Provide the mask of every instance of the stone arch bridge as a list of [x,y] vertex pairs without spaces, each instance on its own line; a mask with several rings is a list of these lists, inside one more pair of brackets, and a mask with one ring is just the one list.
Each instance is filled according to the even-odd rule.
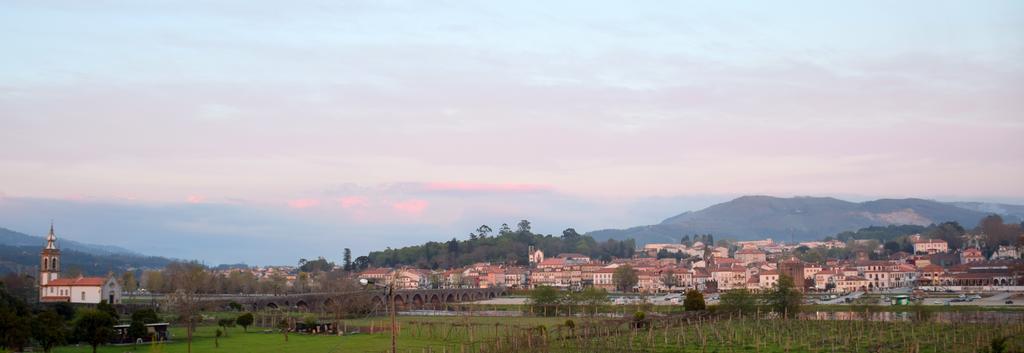
[[[462,289],[431,289],[399,290],[395,292],[395,304],[400,309],[441,309],[448,305],[490,299],[506,295],[506,290],[502,288],[466,288]],[[233,301],[243,305],[247,309],[255,311],[276,309],[313,312],[328,311],[339,301],[346,300],[346,295],[342,293],[306,293],[272,296],[248,296],[229,299],[223,297],[216,300],[220,305],[225,305],[229,302]],[[383,290],[369,291],[371,296],[370,301],[375,306],[383,305],[387,299],[387,293]]]

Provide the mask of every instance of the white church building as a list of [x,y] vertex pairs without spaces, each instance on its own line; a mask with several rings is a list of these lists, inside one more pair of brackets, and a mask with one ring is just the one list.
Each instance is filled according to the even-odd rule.
[[60,250],[58,246],[52,224],[47,239],[47,243],[41,254],[39,282],[39,302],[63,302],[87,304],[97,304],[104,300],[112,304],[119,304],[121,300],[121,287],[113,277],[106,278],[102,277],[90,277],[60,278]]

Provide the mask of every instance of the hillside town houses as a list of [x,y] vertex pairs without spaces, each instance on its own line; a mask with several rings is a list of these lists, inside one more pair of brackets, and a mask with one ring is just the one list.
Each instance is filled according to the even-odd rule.
[[811,262],[798,260],[793,252],[812,248],[842,249],[848,244],[835,240],[789,244],[779,244],[770,239],[736,242],[730,247],[714,247],[698,242],[691,244],[645,244],[632,258],[599,261],[582,254],[568,253],[551,255],[532,247],[527,255],[529,266],[486,263],[477,263],[461,268],[434,271],[408,268],[373,268],[361,272],[360,277],[381,279],[397,275],[396,286],[403,289],[424,288],[476,288],[499,287],[524,290],[544,285],[573,291],[588,287],[616,290],[616,269],[628,265],[636,271],[637,281],[630,291],[647,293],[666,292],[679,292],[691,289],[710,292],[737,289],[746,289],[757,292],[772,288],[784,274],[793,278],[796,284],[804,290],[835,293],[882,290],[923,286],[1024,286],[1024,264],[1016,247],[1002,247],[988,259],[976,248],[950,249],[946,241],[915,237],[913,243],[914,254],[897,252],[884,259],[869,259],[865,253],[848,260],[833,259]]

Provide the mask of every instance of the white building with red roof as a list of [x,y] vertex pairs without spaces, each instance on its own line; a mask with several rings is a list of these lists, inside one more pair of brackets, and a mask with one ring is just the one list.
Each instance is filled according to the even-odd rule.
[[545,259],[535,265],[538,269],[553,268],[559,268],[563,267],[567,265],[567,260],[563,258],[559,258],[551,258]]
[[47,243],[40,255],[41,257],[39,283],[39,302],[63,302],[87,304],[99,304],[102,300],[112,304],[119,304],[121,300],[121,287],[113,277],[92,277],[60,278],[60,268],[61,264],[60,253],[52,224],[47,239]]
[[979,249],[971,247],[966,249],[961,252],[960,257],[961,263],[968,263],[981,262],[986,260],[982,252]]
[[[766,290],[771,288],[776,285],[777,285],[779,277],[779,272],[776,270],[763,270],[758,273],[757,278],[758,289],[762,290]],[[756,277],[751,276],[752,279]]]
[[736,251],[734,256],[738,260],[744,265],[752,263],[762,263],[767,261],[766,254],[762,251],[755,248],[745,248]]
[[605,289],[610,291],[615,289],[614,277],[614,273],[616,269],[613,267],[607,267],[596,270],[592,272],[592,283],[594,287]]
[[745,267],[738,265],[720,265],[711,270],[711,279],[717,283],[719,290],[727,290],[745,288],[747,285],[748,275]]
[[[830,270],[822,270],[815,273],[813,277],[814,281],[815,289],[820,290],[826,290],[830,287],[835,288],[836,282],[837,272]],[[829,286],[830,283],[833,286]]]
[[944,253],[948,251],[948,244],[946,241],[939,239],[921,239],[913,242],[913,248],[915,253],[926,253],[931,254],[940,253]]

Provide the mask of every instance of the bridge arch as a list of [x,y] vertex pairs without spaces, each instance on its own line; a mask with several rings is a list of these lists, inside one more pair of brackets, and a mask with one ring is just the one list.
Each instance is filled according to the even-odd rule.
[[[247,297],[231,299],[223,299],[226,305],[228,300],[234,300],[242,304],[251,311],[270,310],[331,311],[345,303],[364,305],[368,302],[357,302],[355,298],[337,293],[307,293],[275,296],[271,297]],[[504,288],[497,287],[493,288],[468,288],[434,289],[400,290],[395,292],[395,302],[397,307],[403,309],[417,307],[442,307],[447,304],[502,297],[508,294]],[[384,310],[388,298],[383,290],[377,290],[366,293],[366,298],[375,310]],[[996,285],[1004,283],[1009,284],[1014,280],[1005,279],[993,280]]]

